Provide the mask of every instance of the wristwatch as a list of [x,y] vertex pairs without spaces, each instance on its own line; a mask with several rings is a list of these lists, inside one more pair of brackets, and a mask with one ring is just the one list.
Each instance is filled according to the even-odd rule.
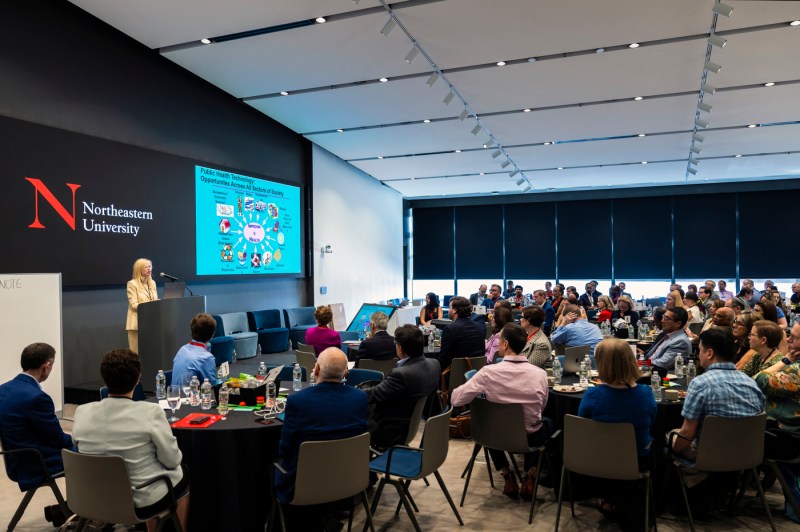
[[783,357],[781,360],[786,366],[790,365],[794,363],[787,357]]

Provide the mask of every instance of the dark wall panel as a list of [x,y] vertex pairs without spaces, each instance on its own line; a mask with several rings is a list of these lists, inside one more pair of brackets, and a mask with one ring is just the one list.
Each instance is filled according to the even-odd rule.
[[555,277],[555,203],[541,203],[539,204],[518,204],[505,206],[506,273],[506,278],[517,279],[547,279]]
[[611,202],[605,201],[558,202],[558,229],[557,233],[558,245],[558,273],[560,279],[581,279],[586,278],[609,279],[611,275]]
[[792,231],[797,217],[795,208],[800,200],[800,190],[776,192],[761,192],[739,195],[740,229],[740,274],[742,278],[797,278],[800,274],[800,247],[796,243],[796,233]]
[[414,279],[452,279],[454,272],[454,259],[453,208],[413,209],[413,265]]
[[495,215],[485,216],[483,212],[469,207],[455,208],[456,279],[503,278],[503,220],[501,215]]
[[712,196],[690,197],[674,197],[675,230],[675,278],[687,278],[701,280],[708,278],[734,278],[736,273],[736,194],[718,194]]
[[671,197],[651,197],[645,198],[617,199],[613,200],[614,218],[613,232],[614,244],[614,274],[616,279],[671,279]]

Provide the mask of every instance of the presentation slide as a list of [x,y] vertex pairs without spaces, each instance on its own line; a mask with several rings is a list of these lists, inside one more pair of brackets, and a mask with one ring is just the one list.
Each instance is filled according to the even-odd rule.
[[196,165],[195,172],[196,215],[196,275],[287,274],[302,273],[302,240],[300,194],[301,188]]
[[385,312],[390,319],[395,310],[395,308],[389,305],[373,304],[362,304],[362,305],[351,322],[346,331],[353,332],[362,333],[366,336],[369,332],[369,327],[370,319],[373,313],[379,311]]

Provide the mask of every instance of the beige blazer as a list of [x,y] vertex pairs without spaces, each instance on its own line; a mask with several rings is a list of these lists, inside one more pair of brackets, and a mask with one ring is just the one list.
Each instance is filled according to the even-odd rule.
[[129,303],[127,313],[126,326],[126,330],[138,330],[138,314],[137,310],[140,303],[158,300],[156,284],[152,278],[149,278],[147,287],[137,280],[130,280],[127,284],[127,295]]

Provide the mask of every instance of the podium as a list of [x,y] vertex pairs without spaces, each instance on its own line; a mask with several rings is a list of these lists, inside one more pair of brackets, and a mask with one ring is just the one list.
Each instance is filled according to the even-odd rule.
[[138,306],[139,348],[142,370],[141,380],[144,391],[155,392],[155,377],[159,369],[170,370],[175,355],[180,347],[189,342],[191,334],[190,327],[191,321],[196,314],[206,311],[206,296],[194,296],[190,297],[167,299],[143,303]]

